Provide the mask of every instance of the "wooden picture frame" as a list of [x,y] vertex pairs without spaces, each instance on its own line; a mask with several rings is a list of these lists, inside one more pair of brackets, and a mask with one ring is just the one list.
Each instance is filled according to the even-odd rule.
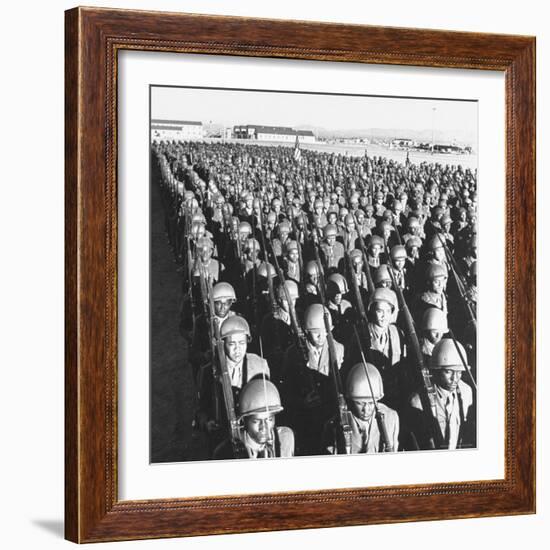
[[[86,8],[76,8],[66,12],[66,104],[65,108],[66,262],[66,376],[65,405],[66,469],[65,536],[74,543],[368,524],[535,513],[535,41],[533,37],[212,16]],[[249,56],[396,65],[478,69],[504,72],[506,92],[506,345],[505,478],[468,482],[250,495],[119,502],[117,492],[117,169],[117,53],[122,50],[135,50]]]

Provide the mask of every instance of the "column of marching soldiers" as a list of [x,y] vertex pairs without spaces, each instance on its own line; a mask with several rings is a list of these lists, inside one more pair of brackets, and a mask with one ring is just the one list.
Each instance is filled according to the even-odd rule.
[[461,167],[427,163],[398,162],[380,157],[352,157],[285,147],[193,142],[163,142],[152,145],[153,178],[162,195],[167,235],[182,276],[183,300],[179,330],[189,343],[189,363],[196,385],[198,408],[193,426],[207,433],[211,458],[263,457],[464,448],[476,445],[476,287],[477,173]]

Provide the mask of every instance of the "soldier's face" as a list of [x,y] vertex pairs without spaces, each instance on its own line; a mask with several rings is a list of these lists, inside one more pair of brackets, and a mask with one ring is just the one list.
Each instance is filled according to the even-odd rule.
[[385,279],[381,281],[376,285],[377,287],[378,288],[391,288],[392,284],[392,283],[391,279]]
[[284,240],[288,237],[289,233],[289,232],[288,228],[284,227],[286,228],[281,228],[279,231],[280,235],[282,240]]
[[370,246],[370,249],[372,257],[377,258],[379,255],[381,250],[381,246],[377,244]]
[[333,295],[332,300],[334,304],[339,305],[342,303],[342,293],[338,292]]
[[336,241],[336,237],[333,235],[329,235],[326,239],[328,244],[331,246],[334,245],[335,241]]
[[211,249],[208,247],[201,247],[200,250],[200,257],[203,262],[207,262],[211,257],[212,253]]
[[218,300],[214,301],[214,309],[215,315],[221,318],[225,317],[229,311],[231,307],[232,303],[232,299],[225,299],[223,300]]
[[457,387],[460,380],[462,376],[462,371],[453,369],[433,369],[433,379],[435,383],[444,389],[448,391],[454,391]]
[[326,340],[326,334],[325,330],[321,329],[316,329],[312,330],[306,330],[307,337],[311,344],[317,348],[321,348],[324,344]]
[[442,338],[444,333],[441,330],[437,329],[431,329],[425,331],[425,335],[427,339],[430,343],[434,345],[438,343]]
[[250,437],[257,443],[263,445],[270,439],[275,426],[275,414],[256,414],[245,417],[244,420],[245,429]]
[[444,291],[446,287],[447,277],[443,276],[438,276],[440,277],[433,277],[430,281],[430,290],[435,293],[440,294]]
[[374,412],[374,400],[369,398],[362,399],[354,399],[350,401],[352,412],[355,416],[361,420],[368,421],[372,416]]
[[391,306],[385,302],[376,302],[374,306],[374,318],[375,324],[381,328],[387,328],[391,322],[392,312]]
[[362,261],[359,257],[357,257],[353,259],[353,267],[356,272],[360,272],[362,269],[363,262]]
[[348,232],[350,233],[355,229],[355,225],[354,222],[349,222],[346,226]]
[[405,265],[405,258],[403,257],[399,257],[401,258],[395,258],[393,262],[394,263],[394,267],[399,271],[402,271]]
[[439,261],[443,261],[445,258],[445,251],[443,247],[439,247],[435,249],[434,248],[433,254],[435,259],[436,259]]
[[288,258],[291,263],[297,263],[298,259],[299,259],[298,250],[296,249],[291,249],[288,253]]
[[234,334],[229,336],[225,339],[225,343],[224,347],[226,355],[232,361],[237,363],[241,361],[244,357],[246,353],[247,347],[247,338],[245,334]]
[[411,246],[409,250],[409,257],[415,259],[419,258],[419,248],[415,246]]
[[318,281],[318,273],[315,271],[309,273],[309,279],[312,284],[317,285]]

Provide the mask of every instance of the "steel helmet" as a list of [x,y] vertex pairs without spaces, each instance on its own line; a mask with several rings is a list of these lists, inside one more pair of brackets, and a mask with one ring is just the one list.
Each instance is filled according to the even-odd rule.
[[324,313],[327,312],[329,321],[329,327],[332,331],[332,320],[330,314],[326,308],[321,304],[314,303],[309,306],[306,310],[304,314],[304,330],[316,330],[325,329],[324,317]]
[[336,293],[346,294],[349,290],[347,281],[344,276],[338,273],[332,273],[328,278],[327,287],[327,291],[331,290]]
[[[373,398],[377,401],[381,399],[384,395],[383,384],[381,374],[375,366],[369,363],[358,363],[350,370],[346,380],[346,396],[350,399],[366,399]],[[372,386],[372,393],[369,384],[369,379]]]
[[420,227],[420,222],[418,218],[414,216],[411,216],[407,221],[407,225],[409,229],[409,230]]
[[355,219],[353,215],[354,214],[348,214],[345,216],[344,223],[347,225],[353,223],[353,224],[355,223]]
[[242,317],[238,315],[233,316],[229,317],[221,324],[220,331],[220,336],[222,339],[226,338],[231,335],[236,334],[241,334],[243,333],[250,337],[250,329],[247,321]]
[[446,267],[440,264],[430,263],[426,270],[426,279],[433,279],[439,277],[448,277],[448,273]]
[[385,264],[381,264],[375,271],[373,275],[373,281],[375,285],[383,282],[384,281],[388,281],[392,282],[392,279],[389,270],[388,266]]
[[426,247],[428,251],[433,251],[439,248],[443,247],[442,241],[444,239],[440,237],[439,234],[434,234],[426,243]]
[[324,237],[327,238],[330,236],[334,236],[334,238],[337,234],[337,229],[335,225],[331,224],[327,224],[324,228],[323,230],[324,234]]
[[375,303],[380,301],[388,303],[392,307],[392,311],[395,312],[398,306],[397,303],[397,298],[395,293],[393,290],[386,288],[377,288],[373,293],[369,302],[369,308]]
[[260,245],[257,239],[253,238],[250,238],[246,241],[245,246],[245,250],[251,250],[260,251]]
[[205,236],[197,238],[196,247],[199,248],[206,248],[212,251],[214,247],[213,243],[209,237],[203,237]]
[[362,251],[358,249],[353,249],[349,254],[350,260],[353,260],[358,257],[359,259],[360,257],[362,261]]
[[270,222],[275,223],[277,219],[277,215],[275,212],[271,211],[269,211],[269,212],[267,215],[267,221]]
[[196,212],[192,217],[192,224],[199,223],[203,223],[203,225],[206,221],[205,216],[200,212]]
[[291,251],[292,250],[298,250],[298,245],[297,241],[293,240],[289,240],[285,245],[286,251],[287,253]]
[[282,220],[279,224],[278,226],[279,232],[282,230],[290,231],[291,229],[291,225],[289,221],[287,220]]
[[239,407],[240,419],[253,414],[260,414],[264,413],[273,414],[279,413],[283,410],[279,393],[275,385],[265,378],[256,378],[246,383],[239,395]]
[[223,300],[228,299],[236,300],[235,292],[231,284],[224,282],[220,282],[214,285],[212,289],[212,293],[213,301]]
[[[432,352],[430,363],[430,369],[450,369],[463,371],[466,370],[461,358],[461,355],[466,362],[467,356],[464,348],[458,341],[454,341],[450,338],[445,338],[436,344]],[[460,352],[458,352],[457,347],[459,348]]]
[[269,277],[271,278],[275,278],[276,276],[276,271],[274,267],[274,266],[269,263],[264,261],[259,266],[257,271],[259,277],[268,278],[268,269],[269,271]]
[[314,274],[319,275],[319,269],[316,261],[312,260],[306,264],[306,265],[305,269],[306,273],[310,275]]
[[[292,280],[284,280],[284,286],[286,286],[289,296],[296,299],[299,297],[299,291],[298,286],[296,282]],[[281,283],[277,288],[280,296],[284,299],[286,299],[286,293]]]
[[252,233],[252,229],[249,223],[245,221],[239,223],[238,230],[239,233],[244,233],[248,234]]
[[383,248],[384,246],[384,242],[383,238],[377,235],[372,235],[370,241],[370,246],[375,246],[377,245]]
[[407,239],[406,243],[406,247],[409,251],[414,247],[420,248],[422,244],[422,241],[420,237],[414,236],[412,236]]
[[440,331],[444,333],[448,332],[447,316],[445,312],[435,307],[431,307],[426,309],[423,315],[422,320],[421,326],[423,330],[436,330]]
[[390,254],[391,258],[393,261],[407,258],[407,255],[405,247],[401,245],[396,245],[392,247]]

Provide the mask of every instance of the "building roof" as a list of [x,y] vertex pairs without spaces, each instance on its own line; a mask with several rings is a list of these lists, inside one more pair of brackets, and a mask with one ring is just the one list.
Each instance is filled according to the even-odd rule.
[[295,130],[289,127],[268,126],[260,125],[236,125],[233,129],[243,131],[243,130],[254,129],[259,134],[271,134],[308,136],[314,136],[313,132],[309,130]]
[[177,131],[181,131],[183,130],[182,126],[171,126],[156,124],[152,124],[151,129],[154,130],[166,130]]
[[152,124],[175,124],[183,126],[193,125],[197,125],[202,126],[202,122],[198,121],[193,121],[175,120],[153,119],[151,120]]
[[310,130],[298,130],[297,133],[298,135],[303,136],[314,136],[313,132]]

